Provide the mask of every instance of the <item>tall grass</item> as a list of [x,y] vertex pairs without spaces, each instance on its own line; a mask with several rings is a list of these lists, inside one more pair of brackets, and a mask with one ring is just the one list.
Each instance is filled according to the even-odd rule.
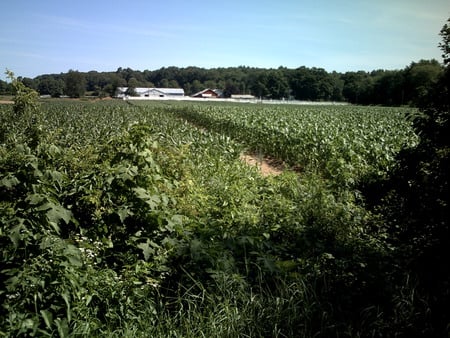
[[[403,275],[395,276],[391,265],[394,252],[387,238],[383,218],[366,210],[353,184],[341,189],[315,171],[291,172],[265,179],[238,159],[245,146],[222,130],[199,129],[183,119],[184,107],[167,105],[137,106],[121,102],[96,104],[80,102],[69,106],[57,101],[45,107],[36,123],[35,143],[31,144],[24,123],[14,119],[10,106],[2,110],[1,121],[8,123],[0,143],[0,238],[3,268],[0,272],[1,325],[0,336],[121,337],[358,337],[393,336],[427,332],[413,327],[427,318],[427,301],[411,278],[403,282]],[[371,115],[354,111],[354,121]],[[278,117],[267,115],[267,122]],[[252,116],[260,114],[255,107]]]
[[242,281],[237,281],[232,277],[224,275],[216,281],[213,289],[202,284],[197,280],[193,280],[194,284],[187,289],[181,285],[175,294],[169,298],[161,295],[159,306],[155,308],[153,303],[149,304],[150,311],[139,318],[133,323],[128,322],[125,327],[118,330],[101,332],[112,337],[244,337],[313,337],[322,330],[320,326],[327,324],[322,322],[310,327],[311,317],[315,316],[314,290],[301,283],[290,283],[280,280],[275,290],[271,290],[261,286],[257,288],[250,288]]

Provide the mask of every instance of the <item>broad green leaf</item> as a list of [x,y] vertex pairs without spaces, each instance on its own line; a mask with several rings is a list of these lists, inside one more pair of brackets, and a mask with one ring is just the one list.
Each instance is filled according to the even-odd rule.
[[68,290],[64,290],[61,296],[64,300],[66,304],[66,306],[67,322],[65,323],[69,323],[71,322],[71,318],[72,314],[71,307],[70,294]]
[[148,193],[146,189],[139,187],[135,188],[133,188],[133,190],[135,193],[135,194],[139,199],[146,200],[150,199],[150,195]]
[[8,189],[10,189],[20,183],[20,181],[13,175],[9,174],[9,175],[0,180],[0,187],[4,187]]
[[116,212],[120,219],[121,223],[123,223],[127,217],[133,215],[133,212],[126,206],[125,206],[121,208]]
[[62,220],[67,224],[72,220],[73,216],[72,212],[69,210],[58,204],[56,204],[52,202],[48,202],[43,205],[42,206],[37,208],[37,210],[47,210],[47,211],[46,215],[49,221],[58,224],[59,221]]
[[154,254],[154,247],[153,249],[150,245],[150,243],[147,239],[147,242],[143,243],[141,243],[137,244],[137,247],[141,249],[143,253],[144,257],[144,258],[147,262],[150,257],[150,256]]
[[[26,200],[32,205],[37,205],[42,203],[42,202],[47,200],[47,198],[42,194],[31,194],[27,196]],[[45,209],[39,209],[42,210],[47,210]]]
[[40,312],[48,329],[52,329],[51,328],[53,321],[53,317],[52,313],[46,310],[40,310]]
[[16,248],[18,247],[21,240],[26,236],[24,233],[26,230],[25,224],[24,226],[25,219],[21,218],[17,218],[18,224],[13,227],[9,233],[9,237],[13,243],[14,247]]
[[60,337],[68,337],[69,335],[69,328],[68,321],[66,318],[60,319],[62,318],[56,318],[55,321],[55,323],[57,327],[58,333]]
[[83,265],[81,257],[81,253],[79,249],[75,246],[70,244],[68,244],[64,251],[64,254],[67,259],[71,265],[77,266],[79,267]]

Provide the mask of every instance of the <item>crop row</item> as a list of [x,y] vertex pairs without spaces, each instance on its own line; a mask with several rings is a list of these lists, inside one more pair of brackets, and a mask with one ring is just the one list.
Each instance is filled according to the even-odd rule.
[[[388,252],[384,231],[352,194],[350,181],[386,165],[402,144],[415,141],[401,111],[313,108],[218,105],[160,102],[127,103],[122,101],[81,102],[49,101],[32,115],[14,115],[10,106],[0,106],[0,235],[2,261],[0,299],[2,305],[0,331],[7,336],[38,335],[127,336],[125,329],[136,326],[143,335],[164,336],[169,332],[188,337],[197,318],[221,316],[220,336],[229,335],[228,328],[236,325],[241,336],[312,336],[319,331],[333,328],[346,317],[349,333],[353,325],[364,325],[368,309],[378,316],[377,304],[363,303],[355,310],[355,304],[362,298],[378,299],[387,290],[373,276],[379,269],[384,279],[383,255]],[[263,178],[255,169],[241,162],[238,155],[246,149],[272,155],[303,167],[302,175],[288,172],[276,177]],[[322,174],[346,184],[346,189],[335,189]],[[157,322],[163,334],[153,334]],[[264,325],[260,328],[261,313],[265,313]]]
[[305,107],[244,105],[232,107],[197,105],[186,108],[179,112],[180,116],[199,126],[226,134],[245,144],[249,151],[261,153],[283,160],[289,165],[299,167],[306,171],[319,172],[341,184],[347,184],[371,175],[383,175],[395,164],[394,157],[403,147],[412,146],[418,141],[412,129],[411,124],[406,117],[407,110],[398,108],[320,106],[309,106]]

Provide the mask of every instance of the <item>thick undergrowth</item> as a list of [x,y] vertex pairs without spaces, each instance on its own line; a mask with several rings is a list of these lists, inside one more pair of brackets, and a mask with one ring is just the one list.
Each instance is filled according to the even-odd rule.
[[[128,104],[123,102],[49,101],[32,113],[18,116],[11,105],[0,105],[2,122],[0,154],[0,233],[2,267],[0,273],[0,334],[9,337],[25,336],[200,337],[319,337],[414,336],[443,333],[442,323],[430,320],[436,315],[428,297],[413,276],[399,266],[399,243],[392,240],[391,227],[381,209],[369,208],[359,186],[388,176],[396,154],[405,143],[414,146],[418,141],[411,129],[378,141],[371,152],[355,142],[346,143],[347,137],[329,138],[316,153],[328,152],[331,162],[305,154],[296,156],[296,163],[306,169],[299,172],[288,170],[276,176],[262,177],[257,169],[242,162],[239,154],[256,148],[245,139],[217,126],[209,128],[204,119],[200,129],[192,125],[192,116],[207,118],[210,108],[176,103]],[[227,115],[234,109],[243,115],[242,108],[222,105],[213,107]],[[352,111],[362,120],[374,118],[366,108]],[[399,112],[392,116],[395,125],[409,126]],[[278,108],[273,120],[294,114]],[[388,149],[386,158],[377,147]],[[315,112],[301,112],[312,119]],[[340,158],[337,148],[347,150]],[[369,161],[381,160],[374,168]],[[304,142],[295,135],[292,142]],[[379,119],[389,123],[389,115]],[[332,141],[341,142],[333,148]]]

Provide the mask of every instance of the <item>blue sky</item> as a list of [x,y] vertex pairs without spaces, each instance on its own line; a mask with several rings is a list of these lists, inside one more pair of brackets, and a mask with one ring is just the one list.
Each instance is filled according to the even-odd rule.
[[435,58],[441,61],[441,52],[437,46],[440,41],[439,32],[450,15],[450,0],[285,0],[259,1],[233,0],[223,1],[139,0],[129,1],[43,0],[39,1],[11,0],[2,2],[0,25],[0,78],[5,79],[4,72],[7,67],[19,76],[34,77],[41,74],[66,72],[70,69],[82,71],[114,71],[119,67],[141,70],[173,66],[225,67],[242,65],[254,67],[276,68],[280,66],[295,68],[302,66],[324,68],[328,71],[342,72],[355,70],[402,69],[413,61]]

